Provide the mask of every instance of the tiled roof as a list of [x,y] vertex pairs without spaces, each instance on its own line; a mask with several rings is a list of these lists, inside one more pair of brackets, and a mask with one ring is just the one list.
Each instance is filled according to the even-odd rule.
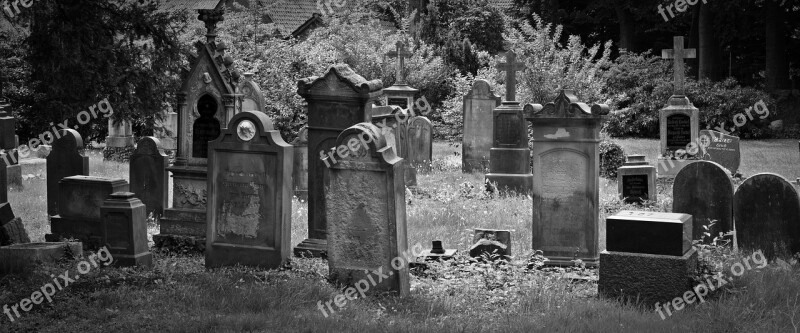
[[501,9],[506,10],[511,9],[514,5],[514,0],[491,0],[490,2],[494,4],[497,7]]
[[224,0],[164,0],[159,3],[159,12],[165,12],[178,11],[186,9],[187,10],[194,11],[204,9],[215,9],[220,6],[221,3],[226,1]]
[[[328,1],[324,0],[320,1],[316,0],[281,0],[266,10],[270,18],[282,34],[286,36],[296,33],[298,28],[302,27],[308,22],[314,18],[314,14],[319,14],[323,20],[325,16],[342,12],[358,10],[359,2],[354,0],[336,1],[338,0]],[[343,4],[337,7],[337,3]]]

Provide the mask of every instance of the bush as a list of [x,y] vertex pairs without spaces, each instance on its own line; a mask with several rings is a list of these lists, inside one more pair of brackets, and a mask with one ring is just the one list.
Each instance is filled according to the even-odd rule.
[[625,153],[621,146],[615,142],[610,140],[603,140],[600,144],[600,176],[613,180],[617,178],[617,170],[625,163]]

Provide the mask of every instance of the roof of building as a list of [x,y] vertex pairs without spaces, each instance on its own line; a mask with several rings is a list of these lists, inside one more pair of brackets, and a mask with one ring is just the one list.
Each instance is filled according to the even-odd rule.
[[189,10],[191,11],[209,9],[216,9],[221,7],[225,2],[225,0],[164,0],[159,2],[159,7],[158,12],[168,12],[184,10]]
[[514,5],[514,0],[494,0],[490,1],[492,3],[497,7],[504,10],[512,9]]
[[[326,16],[343,13],[350,11],[356,11],[360,9],[360,5],[358,1],[351,0],[347,1],[330,0],[326,1],[310,0],[281,0],[266,9],[267,14],[281,34],[285,36],[293,35],[297,36],[316,23],[321,23]],[[381,27],[395,27],[389,22],[381,22]]]

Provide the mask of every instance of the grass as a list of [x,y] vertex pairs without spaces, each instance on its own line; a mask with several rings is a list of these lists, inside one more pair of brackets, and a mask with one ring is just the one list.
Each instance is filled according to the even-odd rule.
[[[266,272],[242,267],[206,270],[202,256],[181,256],[156,252],[153,270],[108,268],[96,269],[54,296],[54,302],[37,305],[13,324],[0,312],[0,331],[80,331],[269,332],[317,332],[372,331],[407,332],[451,331],[572,332],[595,331],[609,332],[736,331],[795,331],[800,322],[800,281],[796,262],[749,271],[703,305],[689,308],[663,320],[650,308],[597,297],[596,271],[578,268],[531,270],[524,269],[531,255],[531,201],[527,196],[491,197],[482,192],[483,174],[460,174],[460,147],[437,142],[434,149],[434,173],[419,176],[419,186],[406,209],[409,246],[419,242],[427,248],[432,240],[443,240],[446,248],[457,248],[463,253],[469,247],[473,228],[512,229],[512,250],[517,260],[501,266],[468,262],[462,256],[458,265],[434,265],[429,271],[412,273],[412,294],[408,297],[369,297],[348,302],[346,307],[326,318],[316,307],[341,293],[341,287],[327,283],[327,262],[317,259],[292,259],[292,269]],[[793,180],[800,157],[795,141],[744,141],[742,171],[747,176],[760,172],[775,172]],[[46,216],[44,165],[23,166],[23,174],[35,176],[24,181],[26,190],[9,194],[15,213],[22,218],[33,239],[41,241],[49,229]],[[28,274],[0,276],[0,304],[15,304],[67,269],[76,272],[74,260],[52,265],[43,265]],[[91,175],[127,179],[128,172],[125,164],[102,163],[101,156],[91,153]],[[307,236],[307,203],[293,201],[292,242],[294,246]],[[616,199],[616,182],[601,179],[601,212],[608,215],[626,207]],[[657,140],[620,140],[627,153],[644,153],[652,163],[659,147]],[[662,182],[659,187],[659,200],[647,210],[668,210],[671,205],[671,185]]]

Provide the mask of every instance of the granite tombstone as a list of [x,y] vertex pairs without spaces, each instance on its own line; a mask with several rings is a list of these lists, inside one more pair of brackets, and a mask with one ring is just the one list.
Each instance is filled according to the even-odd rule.
[[462,172],[467,173],[476,171],[485,172],[489,167],[489,155],[493,140],[493,110],[501,104],[501,97],[495,95],[490,85],[487,81],[480,79],[475,81],[471,90],[464,98],[463,115],[462,166]]
[[104,232],[103,237],[105,246],[114,259],[114,266],[137,266],[152,267],[153,261],[152,255],[149,250],[147,234],[147,215],[145,205],[130,192],[114,192],[103,203],[100,210],[104,226]]
[[145,137],[139,141],[136,149],[130,158],[130,168],[129,175],[131,192],[135,194],[137,198],[143,202],[146,207],[146,213],[152,213],[158,216],[162,215],[168,196],[168,186],[169,182],[168,175],[165,169],[169,166],[169,157],[162,152],[160,140],[154,137]]
[[89,176],[89,158],[81,154],[84,145],[83,140],[79,133],[72,129],[60,130],[60,137],[53,143],[53,150],[48,156],[46,160],[47,177],[47,205],[48,215],[52,216],[60,214],[59,207],[59,199],[60,195],[59,182],[64,178],[78,175]]
[[410,119],[408,127],[408,163],[420,172],[430,172],[431,168],[432,156],[433,130],[432,124],[428,118],[423,116],[418,116]]
[[[722,233],[726,233],[733,230],[733,209],[734,187],[729,175],[721,166],[713,162],[705,161],[698,161],[684,167],[676,176],[673,186],[673,212],[692,215],[694,219],[694,225],[693,236],[695,240],[710,240]],[[711,239],[703,239],[707,231]],[[709,226],[711,220],[716,221],[713,225]],[[708,229],[704,228],[704,224]]]
[[711,130],[701,130],[699,133],[699,146],[702,154],[701,158],[705,160],[714,162],[725,168],[732,176],[738,172],[741,161],[740,137],[738,137]]
[[736,225],[736,233],[739,247],[746,250],[763,250],[764,256],[771,260],[777,257],[788,257],[800,251],[800,199],[796,190],[791,184],[779,175],[768,173],[763,173],[752,176],[743,182],[737,189],[734,199],[734,217]]
[[618,192],[621,198],[627,203],[640,203],[644,201],[657,201],[656,174],[656,168],[648,163],[644,155],[629,155],[626,159],[626,163],[618,169]]

